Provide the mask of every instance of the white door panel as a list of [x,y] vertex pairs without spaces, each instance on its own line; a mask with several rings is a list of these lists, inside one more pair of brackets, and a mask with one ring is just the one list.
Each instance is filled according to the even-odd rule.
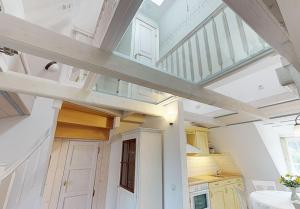
[[146,64],[153,64],[157,61],[158,55],[158,27],[153,24],[149,21],[145,20],[141,18],[136,18],[135,21],[135,31],[133,39],[134,39],[134,58]]
[[92,199],[94,187],[94,182],[96,169],[96,165],[98,150],[98,142],[70,142],[67,157],[62,184],[61,187],[60,196],[58,205],[58,209],[90,209],[92,204]]
[[65,198],[64,203],[63,209],[71,209],[69,208],[76,209],[81,209],[86,208],[87,203],[88,199],[88,196],[86,195],[80,195],[76,196],[72,196]]
[[[157,25],[150,20],[144,17],[139,16],[135,18],[134,25],[133,41],[134,45],[133,50],[133,58],[147,65],[155,65],[158,58],[159,44],[158,34],[159,30]],[[132,90],[131,88],[132,98],[144,101],[151,102],[154,100],[155,94],[154,90],[140,86],[136,85],[132,85]]]

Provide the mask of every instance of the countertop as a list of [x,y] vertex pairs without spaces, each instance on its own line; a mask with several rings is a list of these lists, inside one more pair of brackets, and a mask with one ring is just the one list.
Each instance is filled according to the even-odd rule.
[[195,185],[198,184],[207,183],[211,183],[226,180],[231,179],[240,178],[243,176],[239,175],[223,174],[219,176],[208,175],[204,175],[189,177],[188,180],[189,186]]

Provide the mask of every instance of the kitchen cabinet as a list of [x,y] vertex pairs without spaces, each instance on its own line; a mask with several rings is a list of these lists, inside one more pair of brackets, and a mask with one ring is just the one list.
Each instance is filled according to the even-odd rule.
[[187,141],[187,143],[201,150],[200,151],[198,154],[205,155],[209,155],[209,151],[208,136],[208,129],[206,128],[192,126],[185,129]]
[[226,200],[225,189],[222,187],[217,187],[219,188],[215,188],[210,190],[210,194],[211,208],[214,209],[226,209],[225,200]]
[[211,204],[211,209],[241,209],[241,208],[236,191],[236,187],[237,188],[241,190],[244,190],[244,186],[241,178],[235,178],[237,179],[233,179],[209,183],[210,198]]

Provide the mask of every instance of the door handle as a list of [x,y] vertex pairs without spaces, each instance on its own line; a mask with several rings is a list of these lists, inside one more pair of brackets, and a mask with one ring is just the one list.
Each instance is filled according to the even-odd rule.
[[138,56],[141,56],[149,59],[153,59],[152,58],[147,56],[140,53],[136,53],[134,57],[136,60]]

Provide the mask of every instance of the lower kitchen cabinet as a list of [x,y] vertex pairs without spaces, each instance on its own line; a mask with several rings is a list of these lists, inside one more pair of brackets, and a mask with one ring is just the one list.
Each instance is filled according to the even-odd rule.
[[243,190],[244,190],[244,186],[241,178],[235,178],[237,179],[233,179],[215,182],[209,184],[210,197],[211,205],[211,209],[241,209],[241,208],[236,191],[236,188]]
[[211,208],[214,209],[224,209],[226,208],[225,201],[226,200],[225,189],[224,187],[220,187],[218,188],[210,189],[210,194]]

